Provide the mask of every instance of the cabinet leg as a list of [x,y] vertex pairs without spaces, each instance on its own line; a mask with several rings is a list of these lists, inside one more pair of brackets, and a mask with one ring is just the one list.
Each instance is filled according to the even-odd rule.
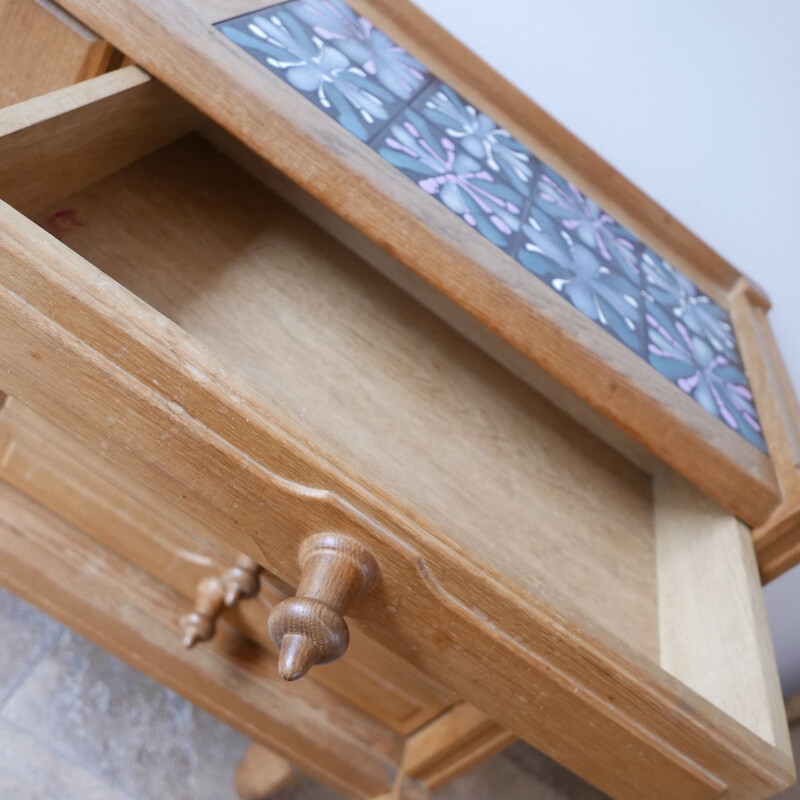
[[294,782],[299,776],[298,771],[285,759],[267,748],[254,743],[247,751],[244,757],[237,767],[234,782],[236,792],[241,800],[267,800],[272,794]]

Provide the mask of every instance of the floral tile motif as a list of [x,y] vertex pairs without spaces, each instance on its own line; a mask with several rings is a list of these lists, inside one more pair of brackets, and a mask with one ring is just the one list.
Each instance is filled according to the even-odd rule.
[[444,205],[643,359],[707,410],[765,452],[766,446],[728,313],[587,196],[535,156],[525,145],[429,72],[427,68],[341,0],[292,0],[218,24],[221,31]]
[[425,67],[364,18],[356,14],[341,0],[293,0],[287,3],[242,16],[220,24],[221,31],[363,141],[367,141],[403,108],[431,79]]
[[411,108],[398,118],[380,138],[376,149],[388,161],[417,183],[426,192],[436,197],[450,209],[495,244],[510,252],[521,225],[522,206],[524,197],[512,186],[502,180],[497,180],[486,161],[476,158],[432,124],[426,116]]

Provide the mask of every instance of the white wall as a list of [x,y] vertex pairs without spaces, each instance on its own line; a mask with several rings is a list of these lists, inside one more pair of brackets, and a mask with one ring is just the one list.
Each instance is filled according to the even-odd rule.
[[[796,386],[800,389],[800,205],[800,2],[796,0],[491,0],[415,0],[423,8],[745,273],[757,280],[773,298],[772,322]],[[769,586],[766,592],[785,692],[800,692],[800,566]]]

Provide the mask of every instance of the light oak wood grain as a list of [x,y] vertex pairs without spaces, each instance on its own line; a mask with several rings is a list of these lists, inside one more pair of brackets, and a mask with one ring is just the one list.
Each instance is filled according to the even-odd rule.
[[[188,132],[198,117],[185,102],[136,67],[128,67],[0,111],[0,198],[25,214],[33,214],[62,198],[110,174]],[[67,225],[71,222],[65,218],[60,224]]]
[[[92,459],[77,443],[12,399],[8,401],[0,416],[0,476],[85,527],[95,537],[146,566],[150,574],[165,575],[169,584],[180,586],[190,581],[176,581],[177,575],[210,566],[216,574],[200,581],[217,583],[220,607],[236,581],[243,582],[242,592],[245,597],[253,594],[252,564],[243,556],[223,572],[224,557],[212,548],[163,522],[177,515],[148,496],[159,512],[151,516],[142,503],[114,491],[110,482],[116,479],[135,495],[150,495],[119,476],[111,465]],[[410,704],[414,695],[424,700],[428,680],[406,666],[407,678],[397,686],[397,668],[384,653],[378,666],[372,657],[374,673],[366,672],[364,648],[356,645],[350,654],[346,670],[337,678],[328,670],[316,671],[313,677],[371,714],[398,729],[398,718],[406,725],[415,722],[399,711],[400,697]],[[438,716],[434,723],[438,734],[420,741],[406,740],[405,749],[414,741],[414,753],[439,766],[435,774],[437,785],[454,778],[491,755],[514,737],[473,709],[471,715],[465,714],[469,707],[458,705],[460,724],[443,727],[441,722],[452,715]],[[238,770],[236,784],[240,793],[272,792],[294,773],[282,760],[273,763],[278,756],[265,757],[261,747],[255,746]],[[249,613],[226,618],[240,633],[262,643],[266,641],[266,616]],[[97,474],[87,470],[86,463],[97,462],[106,486],[98,485]],[[261,599],[280,597],[264,578]],[[160,544],[149,528],[154,522],[161,532]],[[422,728],[423,717],[416,713],[416,729]],[[133,542],[142,551],[138,556],[130,549]],[[94,484],[94,493],[77,489]],[[185,604],[182,597],[176,604],[175,619],[179,617],[177,607]],[[159,573],[158,565],[170,564],[169,568]],[[469,726],[474,726],[476,735],[467,735]],[[98,558],[106,549],[98,544]],[[251,611],[252,603],[238,609]],[[107,508],[120,512],[110,517]],[[329,710],[335,715],[338,707],[334,704]],[[448,778],[441,775],[446,764]],[[370,692],[370,682],[377,688]],[[498,743],[492,748],[490,738]]]
[[59,89],[100,74],[108,68],[113,52],[112,46],[100,38],[51,0],[0,0],[0,107],[10,105]]
[[489,329],[479,323],[462,308],[419,276],[407,269],[394,257],[344,221],[340,217],[215,124],[204,118],[198,127],[198,132],[215,147],[342,244],[421,303],[570,416],[650,475],[658,469],[659,460],[609,420],[563,386]]
[[392,787],[401,742],[369,718],[337,700],[335,695],[311,681],[288,686],[277,674],[276,665],[261,658],[245,640],[225,630],[210,646],[189,652],[182,647],[175,624],[175,611],[182,606],[181,598],[7,486],[0,483],[0,583],[115,654],[278,753],[288,754],[302,769],[352,798],[370,797]]
[[[298,582],[297,551],[306,535],[334,526],[369,546],[385,569],[376,603],[360,602],[354,610],[357,627],[483,707],[516,731],[617,797],[766,797],[791,778],[791,758],[758,737],[759,721],[745,716],[744,726],[656,666],[638,642],[619,641],[586,609],[585,598],[557,586],[544,592],[541,580],[522,589],[511,559],[496,562],[478,539],[459,539],[465,521],[438,519],[428,505],[415,512],[420,490],[408,494],[384,475],[370,476],[354,452],[340,445],[342,417],[326,433],[290,392],[283,397],[263,374],[243,367],[241,343],[215,357],[225,336],[216,331],[207,349],[7,208],[3,208],[0,306],[6,338],[0,340],[2,386],[19,393],[93,449],[104,454],[236,548],[263,562],[286,583]],[[224,265],[226,278],[252,257],[240,232],[258,233],[243,202],[240,219],[223,231],[199,238]],[[648,478],[583,432],[568,452],[573,471],[602,452],[625,473],[617,476],[651,513]],[[526,397],[525,412],[505,409],[503,419],[533,418],[560,419],[556,434],[577,430],[517,383],[512,397]],[[175,210],[148,228],[160,245],[185,226],[185,191]],[[182,314],[195,298],[224,297],[231,287],[214,285],[220,273],[208,270],[203,285],[174,302]],[[138,245],[121,223],[105,235],[116,234],[122,252],[110,259],[128,270]],[[117,185],[125,201],[154,197],[153,181]],[[109,256],[109,246],[75,228],[56,232]],[[373,726],[373,749],[397,756],[397,741]],[[407,329],[399,325],[381,346],[409,342]],[[230,215],[233,195],[221,180],[213,184]],[[479,375],[503,375],[503,396],[513,380],[496,367],[480,366]],[[450,334],[427,322],[424,327],[438,347]],[[470,409],[480,393],[469,383],[460,404]],[[324,263],[340,272],[354,267],[334,256]],[[396,779],[394,791],[416,791],[415,783]],[[239,302],[249,294],[247,279],[231,296]],[[394,289],[387,288],[385,308],[400,304]],[[186,152],[197,166],[191,143],[169,153]],[[441,384],[439,375],[425,386],[427,396]],[[264,507],[277,512],[264,531]],[[462,342],[445,350],[450,355],[471,347]],[[545,453],[550,470],[563,457]],[[374,430],[374,417],[360,420],[364,430]],[[369,352],[369,346],[349,346],[344,352]],[[295,245],[276,252],[295,257]],[[174,260],[191,264],[193,252]]]
[[240,800],[266,800],[276,792],[289,786],[297,780],[298,773],[288,761],[267,748],[260,745],[252,745],[247,751],[243,759],[237,767],[235,778],[235,788]]
[[[455,691],[510,729],[620,800],[712,797],[727,789],[729,798],[764,798],[787,785],[793,776],[791,760],[608,633],[590,624],[556,596],[521,593],[504,577],[373,491],[340,460],[324,457],[277,404],[267,411],[252,389],[193,339],[7,206],[0,217],[1,268],[0,313],[6,335],[0,338],[3,389],[17,395],[89,445],[101,449],[120,466],[289,583],[297,582],[297,547],[308,534],[334,528],[357,538],[370,548],[383,569],[379,597],[354,609],[353,624],[421,669],[438,676]],[[276,510],[264,535],[264,504]]]
[[[14,399],[9,399],[0,415],[0,477],[73,524],[190,601],[195,599],[197,587],[205,581],[217,580],[236,569],[233,551],[196,521],[187,518],[151,492],[138,485],[113,465],[90,453],[62,431],[49,424]],[[400,733],[409,734],[440,714],[453,699],[443,688],[355,630],[347,663],[318,670],[313,678]],[[272,608],[293,592],[291,587],[279,588],[277,578],[262,573],[259,600],[225,611],[225,620],[269,652],[275,652],[268,630],[268,618]],[[223,584],[220,595],[228,591]]]
[[65,0],[69,9],[98,28],[123,50],[367,236],[386,249],[532,361],[750,524],[763,523],[779,502],[777,484],[768,458],[620,343],[597,329],[596,325],[437,202],[419,190],[371,151],[221,34],[211,30],[203,17],[173,0],[151,0],[147,3],[118,0]]
[[[330,456],[369,476],[376,488],[489,566],[508,576],[521,591],[567,596],[587,615],[648,656],[656,653],[654,568],[649,479],[557,411],[284,204],[199,141],[185,141],[64,201],[40,215],[43,226],[64,209],[71,209],[82,224],[61,237],[71,247],[199,339],[257,386],[264,400],[329,447]],[[140,227],[152,232],[147,238],[135,233]]]
[[193,7],[210,24],[223,21],[237,16],[284,2],[284,0],[254,0],[234,0],[194,0]]
[[757,407],[778,477],[783,497],[781,504],[767,521],[754,531],[753,536],[762,577],[767,582],[777,577],[800,562],[800,405],[767,317],[768,308],[748,280],[742,279],[731,293],[732,316],[738,333],[740,347],[756,398]]
[[665,472],[655,480],[656,526],[659,599],[660,659],[663,668],[768,742],[790,756],[791,750],[783,701],[753,547],[748,529],[678,476]]
[[436,790],[485,759],[498,753],[514,741],[515,737],[477,709],[463,702],[451,709],[410,738],[405,747],[401,768],[403,774],[422,783],[431,790]]

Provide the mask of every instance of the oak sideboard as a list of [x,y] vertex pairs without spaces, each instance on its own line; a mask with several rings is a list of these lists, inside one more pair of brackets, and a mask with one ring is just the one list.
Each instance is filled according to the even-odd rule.
[[523,738],[617,800],[759,800],[794,782],[794,765],[761,586],[800,561],[800,412],[767,319],[770,302],[763,291],[407,0],[28,0],[0,0],[0,583],[245,733],[256,742],[236,774],[242,799],[265,798],[303,770],[351,798],[419,800],[514,741]]

